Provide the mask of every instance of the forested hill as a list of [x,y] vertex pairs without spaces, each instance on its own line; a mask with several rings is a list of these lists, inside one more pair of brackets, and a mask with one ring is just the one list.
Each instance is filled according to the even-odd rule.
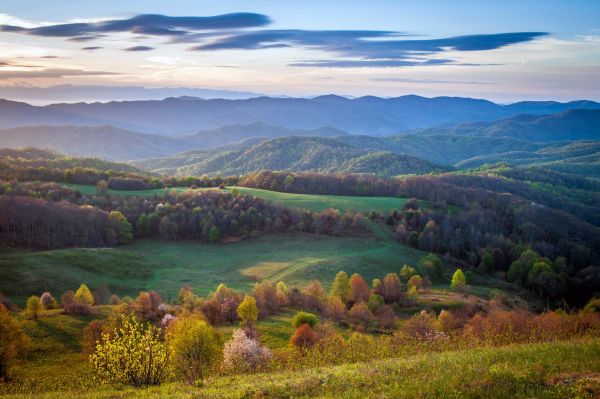
[[541,142],[575,140],[600,140],[600,110],[586,109],[573,109],[561,113],[541,116],[531,115],[521,115],[511,118],[490,122],[481,122],[461,124],[450,128],[432,128],[420,130],[415,134],[428,135],[460,135],[496,137],[509,137],[522,140]]
[[387,176],[393,176],[401,174],[420,174],[443,170],[429,162],[412,156],[384,151],[376,151],[365,149],[345,143],[345,136],[336,138],[303,137],[293,136],[262,141],[257,144],[243,145],[237,148],[205,151],[189,151],[162,159],[150,159],[133,163],[140,168],[166,174],[181,175],[200,175],[204,174],[237,175],[264,170],[277,170],[352,173],[371,173]]

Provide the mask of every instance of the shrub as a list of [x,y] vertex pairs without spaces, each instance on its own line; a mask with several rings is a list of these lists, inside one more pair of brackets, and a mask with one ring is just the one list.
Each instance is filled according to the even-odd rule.
[[232,339],[225,344],[223,352],[224,358],[224,365],[227,369],[235,371],[244,372],[254,371],[265,368],[272,357],[272,353],[267,347],[261,346],[258,340],[248,337],[243,330],[238,329],[233,332]]
[[61,297],[61,304],[63,308],[65,313],[70,314],[87,314],[91,313],[91,309],[89,304],[80,302],[75,300],[75,293],[70,290],[64,293]]
[[379,324],[380,328],[385,329],[392,329],[395,327],[396,317],[391,305],[382,305],[376,310],[375,315]]
[[44,308],[47,309],[51,309],[55,306],[56,302],[55,300],[49,292],[44,292],[40,297],[40,301]]
[[135,386],[152,385],[157,385],[163,382],[167,374],[168,352],[166,345],[160,339],[160,330],[152,326],[145,328],[135,320],[124,317],[121,321],[121,326],[116,329],[113,336],[103,335],[104,342],[98,345],[95,353],[90,356],[90,362],[100,380],[106,383],[121,383]]
[[26,307],[25,311],[26,315],[34,320],[37,320],[40,311],[43,310],[43,306],[38,296],[33,296],[29,297],[26,303]]
[[438,331],[436,324],[436,319],[435,315],[422,311],[419,313],[414,315],[403,325],[403,330],[407,336],[423,341],[427,341],[433,338]]
[[350,322],[356,330],[361,331],[365,331],[371,328],[374,323],[374,317],[371,311],[369,310],[368,305],[363,302],[361,302],[354,305],[353,306],[348,313],[348,318]]
[[170,325],[167,331],[167,340],[172,359],[174,370],[183,380],[191,384],[198,380],[201,381],[205,377],[210,374],[221,358],[223,345],[221,336],[205,321],[198,314],[185,317],[180,317]]
[[438,316],[438,322],[442,331],[448,333],[461,328],[463,324],[463,320],[456,316],[452,311],[446,310],[442,310]]
[[318,340],[316,333],[314,332],[308,324],[303,324],[298,327],[290,339],[290,343],[298,349],[305,350],[313,346]]
[[86,304],[92,306],[94,303],[94,298],[90,290],[87,286],[86,284],[81,284],[80,286],[75,293],[74,296],[73,300],[82,304]]
[[83,330],[82,349],[83,355],[90,355],[95,352],[97,345],[104,342],[103,338],[104,334],[108,333],[108,326],[106,320],[92,320]]
[[299,327],[303,324],[308,324],[311,328],[315,327],[319,320],[318,316],[314,314],[302,311],[298,311],[295,315],[292,322],[292,327],[297,328]]
[[4,305],[0,304],[0,383],[8,380],[13,367],[15,359],[26,351],[30,341],[29,337],[24,333],[19,322],[11,316],[9,312]]
[[255,298],[250,296],[246,295],[243,300],[237,308],[237,312],[239,317],[246,326],[250,327],[254,325],[257,320],[258,316],[258,310]]
[[600,298],[594,298],[596,299],[591,299],[586,305],[583,310],[584,312],[593,313],[600,313]]

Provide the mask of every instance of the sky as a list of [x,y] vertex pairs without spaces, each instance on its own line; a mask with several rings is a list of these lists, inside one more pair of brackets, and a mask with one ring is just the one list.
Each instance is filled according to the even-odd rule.
[[307,96],[333,93],[351,96],[374,95],[387,97],[414,94],[426,96],[459,96],[485,98],[501,103],[523,100],[600,100],[600,1],[594,0],[413,1],[389,0],[352,1],[272,0],[252,1],[154,0],[52,1],[0,0],[0,98],[4,87],[49,87],[57,85],[85,85],[206,88],[254,92],[270,95]]

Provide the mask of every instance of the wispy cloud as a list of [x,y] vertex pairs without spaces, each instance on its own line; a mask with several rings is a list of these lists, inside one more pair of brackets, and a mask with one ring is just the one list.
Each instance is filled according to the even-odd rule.
[[383,77],[379,78],[375,78],[371,79],[372,81],[395,82],[413,83],[436,84],[454,84],[477,85],[493,85],[498,83],[492,82],[470,81],[441,80],[429,79],[414,79],[410,78],[390,77]]
[[9,71],[0,71],[0,80],[3,80],[17,78],[59,78],[71,76],[94,76],[115,75],[119,74],[115,72],[101,71],[55,68],[48,68],[46,69],[31,71],[17,71],[13,70]]
[[144,14],[126,19],[114,19],[95,22],[81,22],[58,24],[53,24],[34,27],[28,27],[21,25],[14,25],[8,24],[0,25],[0,31],[7,32],[15,32],[38,36],[59,37],[74,37],[85,38],[100,34],[123,32],[156,36],[173,36],[184,35],[194,31],[233,29],[259,27],[270,23],[270,19],[266,15],[251,13],[231,13],[222,15],[201,17],[195,16],[187,16],[175,17],[156,14]]
[[123,50],[126,51],[135,52],[146,51],[150,51],[154,49],[153,47],[145,46],[132,46],[134,47],[130,47]]
[[[373,68],[448,65],[484,65],[459,63],[450,53],[494,50],[520,43],[529,42],[546,35],[546,32],[512,32],[493,34],[478,34],[431,39],[420,38],[398,31],[370,30],[308,30],[288,29],[270,30],[261,28],[272,22],[267,15],[241,12],[212,16],[198,16],[176,17],[154,14],[144,14],[125,19],[111,19],[31,26],[17,23],[0,25],[0,32],[14,33],[50,37],[59,37],[76,42],[87,42],[112,34],[128,32],[134,35],[168,37],[168,43],[192,43],[190,50],[204,52],[224,50],[258,50],[280,48],[299,48],[321,51],[331,55],[321,59],[309,60],[289,63],[295,67],[350,68],[368,67]],[[123,49],[127,51],[151,51],[153,47],[141,45]]]

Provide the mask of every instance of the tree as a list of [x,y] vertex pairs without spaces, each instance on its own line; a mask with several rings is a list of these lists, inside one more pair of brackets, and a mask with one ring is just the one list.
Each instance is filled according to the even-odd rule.
[[51,309],[56,305],[56,301],[55,300],[49,292],[44,292],[40,297],[40,301],[45,309]]
[[369,286],[359,273],[354,273],[350,279],[350,300],[354,303],[361,302],[367,302],[370,294]]
[[237,309],[237,313],[239,317],[245,325],[251,328],[257,320],[258,316],[258,310],[255,298],[246,294],[244,298],[240,304]]
[[368,300],[368,306],[371,311],[374,312],[381,306],[385,304],[383,297],[377,294],[371,294]]
[[348,313],[348,318],[350,322],[356,330],[361,331],[365,331],[371,328],[374,322],[374,317],[367,304],[363,302],[359,302],[352,307]]
[[495,266],[494,256],[488,251],[487,252],[486,250],[481,259],[481,262],[479,266],[479,270],[484,273],[489,272],[494,270]]
[[185,381],[191,384],[198,380],[202,381],[205,376],[209,375],[221,358],[223,345],[222,338],[211,326],[198,315],[193,315],[185,317],[179,317],[168,327],[166,341],[167,339],[173,365],[176,373]]
[[267,347],[261,346],[258,340],[248,337],[242,329],[233,330],[232,339],[226,343],[223,350],[224,360],[224,364],[227,369],[242,372],[255,371],[265,366],[272,357],[272,353]]
[[38,319],[39,312],[44,308],[38,296],[30,296],[27,301],[26,304],[26,308],[25,310],[26,314],[34,320]]
[[461,269],[457,269],[453,275],[451,281],[451,288],[455,291],[460,292],[464,292],[466,288],[466,278],[464,274]]
[[96,184],[96,193],[97,195],[101,195],[103,196],[107,194],[108,190],[108,185],[106,181],[104,180],[99,180]]
[[29,337],[24,333],[19,322],[11,316],[5,306],[0,303],[0,383],[4,382],[8,380],[16,358],[20,355],[26,352],[30,341]]
[[381,285],[381,294],[385,302],[389,304],[396,302],[402,297],[402,284],[397,274],[395,273],[388,273],[384,278]]
[[311,281],[305,289],[304,294],[305,300],[302,306],[311,309],[315,309],[321,311],[326,307],[327,299],[327,294],[319,280],[315,280],[317,279]]
[[82,283],[75,293],[74,296],[74,301],[91,306],[94,304],[94,299],[92,294],[90,290],[87,285]]
[[338,297],[343,303],[347,303],[350,297],[350,284],[348,276],[345,271],[339,271],[336,275],[332,283],[330,292],[330,296]]
[[117,235],[117,239],[120,244],[126,244],[131,242],[133,238],[132,233],[132,227],[126,218],[121,212],[117,211],[111,211],[109,214],[109,221],[111,226]]
[[219,231],[216,226],[213,225],[209,231],[209,240],[214,243],[215,242],[218,240],[219,236]]
[[295,315],[292,322],[292,327],[297,328],[299,327],[303,324],[308,324],[311,328],[315,327],[319,320],[318,316],[314,314],[302,311],[298,311]]
[[116,328],[113,335],[103,334],[103,342],[97,346],[95,353],[90,356],[90,363],[101,381],[108,383],[125,384],[136,386],[151,385],[157,385],[163,382],[167,374],[167,369],[169,354],[167,347],[160,338],[160,330],[152,326],[144,327],[133,319],[122,317],[121,326]]
[[303,324],[298,327],[290,339],[290,344],[301,350],[305,350],[311,347],[317,342],[318,338],[316,334],[308,324]]
[[410,288],[414,287],[417,290],[423,288],[423,282],[422,278],[418,275],[414,275],[408,280],[407,287],[410,291]]
[[333,298],[329,298],[326,309],[326,315],[337,322],[341,322],[344,318],[346,314],[346,306],[342,303],[340,299],[336,297],[331,297]]
[[417,273],[416,269],[408,265],[404,265],[401,269],[400,272],[400,276],[404,282],[407,282],[412,276],[417,274]]

